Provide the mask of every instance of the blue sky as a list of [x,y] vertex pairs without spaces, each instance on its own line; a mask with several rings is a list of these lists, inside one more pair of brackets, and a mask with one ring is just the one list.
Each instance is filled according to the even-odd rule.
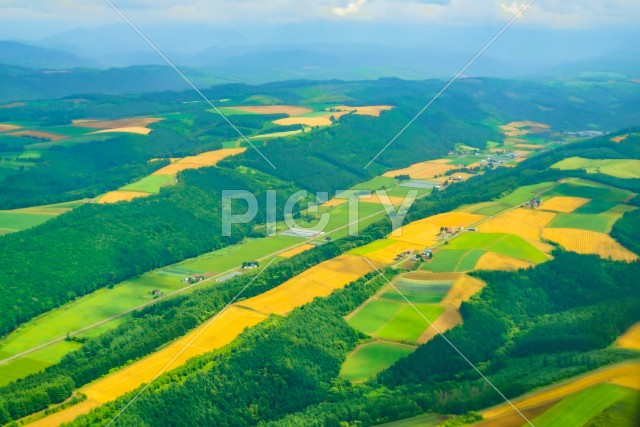
[[[405,22],[454,26],[477,25],[505,22],[525,4],[525,0],[274,0],[111,0],[136,22],[160,24],[166,22],[225,24],[243,22],[274,24],[323,20],[332,21],[362,21],[374,24],[379,23]],[[104,0],[0,0],[0,24],[3,28],[1,36],[6,37],[13,32],[16,37],[24,37],[29,34],[42,36],[66,29],[98,26],[118,22],[119,18]],[[636,26],[640,19],[640,0],[537,0],[518,24],[531,27],[574,29],[603,28],[603,26],[628,27]]]

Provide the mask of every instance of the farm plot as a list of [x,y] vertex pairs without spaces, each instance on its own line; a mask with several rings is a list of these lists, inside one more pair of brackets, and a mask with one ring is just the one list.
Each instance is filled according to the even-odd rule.
[[632,390],[609,384],[600,384],[582,391],[566,398],[541,415],[532,420],[535,425],[541,427],[555,427],[584,426],[595,417],[607,408],[626,397],[630,396],[635,397],[636,393]]
[[606,234],[592,231],[572,228],[546,228],[543,233],[543,237],[559,244],[568,250],[583,254],[596,254],[604,258],[610,258],[617,260],[632,261],[638,259],[637,255],[622,246],[615,240]]
[[[598,200],[600,203],[605,202],[612,202],[621,203],[633,195],[631,192],[610,187],[603,186],[592,182],[575,179],[571,179],[564,182],[544,195],[547,196],[558,196],[579,197],[591,199],[594,201]],[[583,206],[588,207],[593,201]]]
[[438,304],[416,304],[412,306],[408,304],[384,299],[378,299],[369,301],[348,319],[348,323],[356,329],[373,336],[392,341],[409,342],[415,342],[430,325],[422,316],[424,316],[432,322],[446,309]]
[[251,299],[240,302],[239,305],[263,313],[286,314],[296,307],[303,305],[318,297],[323,297],[374,270],[372,266],[364,259],[358,256],[346,254],[333,259],[325,261],[307,270],[277,287]]
[[463,249],[467,250],[474,249],[481,249],[516,258],[527,262],[536,263],[540,263],[548,260],[548,256],[527,241],[516,235],[499,233],[473,233],[469,232],[461,235],[450,242],[447,249]]
[[420,220],[411,223],[398,229],[391,238],[397,241],[422,245],[427,246],[433,245],[437,240],[441,227],[454,228],[465,228],[485,218],[485,216],[455,211],[436,215]]
[[467,250],[461,249],[457,250],[443,249],[439,249],[435,254],[434,258],[427,263],[424,268],[430,271],[437,272],[461,272],[473,270],[480,258],[484,255],[485,251],[479,249]]
[[398,293],[395,289],[391,288],[383,293],[379,298],[395,301],[406,302],[405,298],[414,303],[438,303],[442,300],[453,284],[455,280],[439,280],[435,279],[427,280],[423,280],[411,279],[409,275],[404,275],[395,281],[394,286],[401,293]]
[[[638,378],[640,375],[640,365],[636,362],[628,362],[604,368],[545,388],[525,395],[516,399],[512,399],[513,404],[520,410],[526,410],[534,408],[557,401],[580,392],[596,385],[609,382],[616,382],[620,379],[627,378]],[[482,411],[481,414],[485,420],[496,420],[508,414],[515,413],[513,407],[508,404],[501,404]]]
[[129,184],[121,188],[121,190],[126,191],[132,191],[152,193],[158,193],[162,187],[171,185],[175,183],[175,177],[171,175],[150,175],[139,180],[131,184]]
[[130,118],[114,120],[75,120],[72,122],[74,126],[95,129],[104,129],[127,128],[145,128],[149,125],[165,119],[161,118],[140,117]]
[[[373,250],[366,253],[366,257],[370,260],[385,264],[392,264],[397,261],[398,254],[414,251],[420,251],[426,248],[426,246],[399,241],[394,241],[392,240],[390,244],[386,244],[382,248]],[[366,251],[368,249],[365,249],[368,245],[362,248]]]
[[408,167],[384,173],[384,177],[393,177],[401,175],[407,175],[414,179],[432,179],[449,171],[456,168],[456,166],[449,164],[432,161],[423,162],[417,163]]
[[477,270],[491,270],[512,271],[523,268],[528,268],[534,264],[525,261],[510,257],[505,255],[492,252],[487,252],[480,257],[475,267]]
[[553,168],[563,170],[576,170],[583,169],[590,173],[599,173],[625,179],[629,179],[640,178],[640,160],[634,159],[589,159],[577,157],[572,157],[563,160],[551,166]]
[[266,115],[281,114],[285,114],[289,116],[298,116],[313,112],[311,109],[304,107],[288,105],[264,105],[262,106],[241,106],[225,107],[225,110],[233,110],[245,113]]
[[288,258],[292,257],[308,250],[315,248],[316,246],[309,244],[304,244],[295,248],[279,253],[279,256],[283,257]]
[[640,350],[640,322],[635,324],[621,336],[620,336],[616,342],[616,346],[620,348],[625,348],[637,350]]
[[153,173],[152,175],[175,175],[179,172],[189,169],[196,169],[209,166],[213,166],[222,160],[230,156],[238,154],[246,151],[246,148],[227,148],[203,153],[195,156],[189,156],[181,159]]
[[605,233],[610,231],[615,219],[602,215],[576,214],[559,214],[552,222],[548,224],[547,228],[572,228],[588,230],[596,232]]
[[478,228],[480,231],[488,233],[504,233],[513,234],[529,240],[540,240],[542,228],[555,218],[554,213],[531,209],[523,208],[519,208],[501,214],[481,224]]
[[136,198],[147,197],[152,193],[136,191],[132,191],[116,190],[104,194],[97,199],[97,203],[101,204],[105,204],[114,203],[125,201],[130,201]]
[[0,234],[12,233],[37,226],[47,221],[56,216],[57,215],[48,215],[27,213],[12,211],[0,211]]
[[560,212],[561,213],[569,213],[586,204],[591,201],[591,199],[579,197],[571,197],[555,196],[543,202],[541,209],[548,211]]
[[340,111],[345,112],[353,112],[358,115],[364,115],[376,117],[379,117],[382,111],[387,111],[393,109],[394,107],[386,105],[368,106],[354,107],[342,105],[342,106],[331,107],[330,110]]
[[341,377],[354,382],[358,382],[363,381],[375,375],[390,366],[398,360],[412,353],[416,349],[412,346],[382,342],[374,342],[361,345],[352,352],[347,358],[341,368],[340,373]]

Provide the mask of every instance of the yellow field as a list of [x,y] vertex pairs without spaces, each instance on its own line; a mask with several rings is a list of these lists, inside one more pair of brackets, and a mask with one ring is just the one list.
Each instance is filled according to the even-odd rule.
[[492,252],[488,252],[481,256],[474,269],[481,270],[492,270],[511,271],[532,266],[533,264],[497,253]]
[[345,254],[336,258],[325,261],[307,270],[277,287],[260,295],[238,303],[239,306],[246,307],[261,313],[270,314],[285,314],[297,307],[310,302],[315,298],[329,295],[333,291],[340,288],[374,270],[364,258],[354,255]]
[[558,243],[568,250],[583,254],[597,254],[604,258],[610,258],[617,260],[632,261],[638,259],[637,255],[623,247],[616,241],[607,234],[578,229],[564,228],[549,228],[544,230],[543,237]]
[[541,209],[564,213],[568,213],[572,212],[578,208],[591,201],[591,199],[578,197],[563,197],[557,196],[543,202]]
[[436,336],[440,333],[443,333],[450,329],[463,323],[462,317],[457,309],[449,307],[433,322],[433,328],[430,324],[427,328],[417,340],[416,342],[420,344],[424,344]]
[[141,192],[135,191],[117,190],[106,193],[98,198],[97,203],[102,204],[114,203],[122,201],[129,201],[141,197],[147,197],[151,195],[151,193]]
[[355,114],[360,115],[366,115],[370,116],[379,117],[382,111],[390,110],[394,108],[394,107],[386,105],[381,105],[377,106],[365,106],[357,107],[343,106],[333,107],[334,110],[339,111],[343,111],[348,112],[355,111]]
[[246,151],[246,148],[227,148],[203,153],[196,156],[189,156],[181,159],[154,172],[153,175],[174,175],[181,171],[189,169],[196,169],[214,165],[225,158]]
[[274,114],[286,114],[290,116],[297,116],[309,113],[313,111],[313,110],[303,107],[287,105],[272,105],[270,106],[234,106],[229,108],[256,114],[261,114],[265,115]]
[[[462,178],[462,180],[466,180],[474,176],[475,175],[467,173],[461,172],[454,174],[453,176],[458,177],[458,176]],[[429,179],[431,181],[441,183],[448,180],[452,178],[452,176],[441,176],[440,177]],[[473,168],[475,166],[469,165],[467,167]]]
[[515,144],[514,147],[515,147],[526,150],[538,150],[543,148],[543,146],[532,144]]
[[629,134],[624,134],[626,135],[621,135],[614,137],[613,136],[610,140],[615,143],[619,143],[623,141],[628,138]]
[[68,136],[53,133],[49,132],[31,131],[19,131],[8,134],[14,136],[24,136],[29,137],[44,138],[49,139],[54,141],[66,138]]
[[326,207],[333,207],[341,205],[348,202],[348,199],[344,199],[334,198],[332,199],[321,205],[321,206]]
[[502,129],[503,134],[509,137],[516,137],[526,135],[530,133],[536,133],[550,129],[550,126],[545,124],[531,121],[518,121],[516,122],[512,122],[506,125],[498,126]]
[[74,126],[100,129],[124,128],[135,127],[145,127],[153,123],[163,120],[163,118],[137,117],[138,118],[133,118],[114,120],[75,120],[72,122]]
[[485,218],[485,216],[463,212],[458,212],[454,211],[433,216],[413,222],[396,230],[391,238],[397,241],[419,245],[425,247],[433,245],[436,241],[441,227],[452,227],[456,228],[461,227],[465,228]]
[[[383,202],[376,193],[372,193],[370,197],[359,197],[359,201],[369,203],[374,203],[378,204],[383,205]],[[401,205],[405,198],[401,197],[391,196],[387,196],[389,200],[390,203],[395,206]]]
[[616,342],[616,346],[620,348],[625,348],[629,349],[640,350],[640,321],[634,325],[621,336],[620,336]]
[[460,274],[459,278],[454,283],[440,303],[441,305],[458,309],[463,301],[467,301],[472,296],[478,292],[485,286],[485,282],[465,274]]
[[0,124],[0,132],[3,132],[12,131],[20,128],[20,126],[5,124]]
[[442,333],[464,322],[458,310],[462,302],[467,300],[482,289],[485,285],[485,283],[468,275],[460,273],[425,273],[431,276],[415,276],[410,273],[405,278],[414,278],[422,280],[449,280],[453,279],[456,280],[443,299],[439,304],[445,307],[445,310],[433,323],[435,327],[428,327],[419,338],[417,342],[421,344],[425,343],[437,335],[439,330]]
[[58,426],[64,423],[68,423],[80,415],[87,414],[93,409],[98,407],[101,404],[91,399],[86,399],[86,400],[59,412],[46,416],[46,417],[32,423],[26,424],[30,427],[45,427]]
[[367,258],[373,261],[385,264],[394,264],[396,256],[400,253],[411,250],[420,251],[424,250],[427,247],[424,245],[417,245],[412,243],[397,241],[381,249],[366,254]]
[[[595,385],[602,383],[609,382],[622,381],[626,378],[636,379],[640,377],[640,363],[636,362],[627,362],[602,369],[549,387],[541,391],[534,392],[514,400],[512,398],[512,402],[519,410],[536,407],[551,402],[556,401]],[[485,420],[503,416],[512,412],[515,412],[511,406],[505,403],[482,411],[481,414]]]
[[514,234],[529,240],[540,240],[543,227],[553,220],[556,215],[554,213],[531,209],[522,208],[518,208],[501,214],[481,224],[478,229],[483,232],[505,233]]
[[131,133],[143,135],[147,135],[151,133],[152,129],[144,127],[121,127],[119,128],[114,128],[99,130],[101,131],[92,132],[89,134],[115,133]]
[[333,116],[336,120],[348,112],[333,112],[322,116],[308,117],[291,117],[275,120],[273,123],[283,126],[296,125],[298,124],[312,127],[317,126],[328,126],[333,124],[330,118]]
[[450,170],[455,169],[455,165],[441,163],[436,161],[430,161],[428,162],[422,162],[414,164],[406,168],[391,171],[384,173],[384,176],[389,177],[394,177],[400,175],[408,175],[413,179],[430,179],[443,174]]
[[297,247],[280,253],[279,256],[286,257],[284,258],[289,258],[306,251],[315,248],[315,246],[310,244],[304,244],[302,245]]

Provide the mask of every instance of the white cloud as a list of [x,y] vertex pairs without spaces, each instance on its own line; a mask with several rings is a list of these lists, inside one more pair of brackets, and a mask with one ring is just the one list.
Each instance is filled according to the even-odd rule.
[[335,7],[330,10],[335,15],[340,17],[344,17],[357,14],[360,10],[367,2],[367,0],[354,0],[349,3],[344,7]]

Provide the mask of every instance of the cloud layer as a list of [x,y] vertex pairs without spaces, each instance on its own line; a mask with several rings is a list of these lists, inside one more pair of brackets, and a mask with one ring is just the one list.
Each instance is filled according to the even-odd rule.
[[[377,22],[420,22],[447,25],[476,25],[508,20],[527,1],[523,0],[271,0],[267,2],[262,0],[112,0],[119,8],[136,21],[160,22],[165,21],[222,22],[255,21],[268,23],[299,22],[318,20],[355,20]],[[524,25],[559,28],[587,28],[605,25],[636,25],[640,17],[640,1],[634,0],[537,0],[519,23]],[[89,26],[120,21],[118,17],[104,0],[0,0],[0,21],[18,20],[22,21],[55,20],[70,21]]]

